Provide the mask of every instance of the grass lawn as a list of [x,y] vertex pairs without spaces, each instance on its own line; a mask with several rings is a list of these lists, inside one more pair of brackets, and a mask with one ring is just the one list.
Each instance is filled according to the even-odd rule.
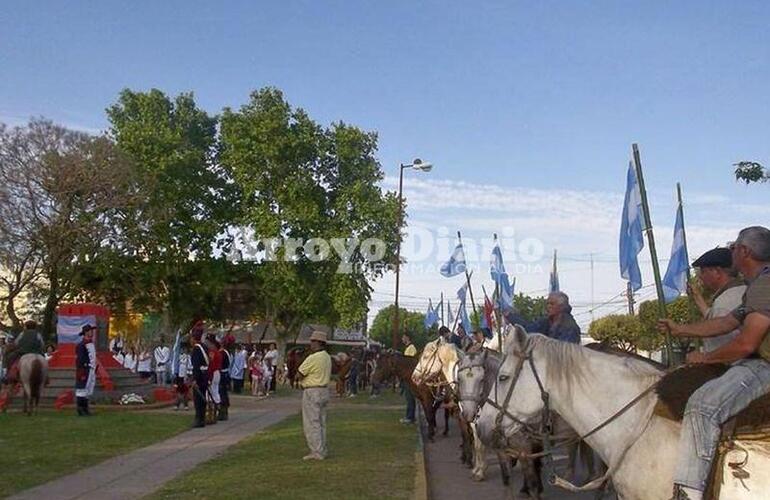
[[220,456],[200,466],[170,483],[151,497],[155,499],[224,498],[263,498],[292,500],[311,499],[315,500],[374,499],[388,498],[401,499],[412,498],[415,478],[415,454],[417,447],[415,428],[397,423],[401,413],[395,410],[333,409],[329,413],[327,428],[330,456],[323,462],[302,462],[301,457],[307,453],[300,416],[292,417],[241,443]]
[[343,403],[385,406],[405,406],[406,405],[404,397],[400,394],[398,390],[394,392],[389,388],[382,390],[379,396],[374,398],[370,398],[369,393],[360,392],[356,397],[339,399],[339,402]]
[[35,486],[114,456],[172,436],[190,427],[192,418],[189,414],[181,415],[167,415],[136,412],[102,412],[91,418],[74,417],[73,410],[65,412],[42,411],[36,417],[27,417],[19,413],[0,414],[0,471],[0,497]]

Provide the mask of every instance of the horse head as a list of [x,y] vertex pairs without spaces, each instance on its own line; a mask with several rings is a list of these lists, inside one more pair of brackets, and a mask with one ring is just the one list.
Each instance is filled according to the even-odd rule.
[[[525,330],[517,325],[511,329],[503,342],[503,359],[488,398],[496,404],[486,404],[482,407],[477,419],[477,429],[480,435],[492,440],[496,437],[509,440],[517,434],[525,431],[541,419],[544,404],[540,388],[532,359],[534,343]],[[546,367],[538,365],[539,375],[542,379]]]
[[502,356],[497,352],[487,349],[467,354],[459,361],[456,371],[457,394],[463,418],[469,422],[475,419],[480,409],[485,403],[495,382]]

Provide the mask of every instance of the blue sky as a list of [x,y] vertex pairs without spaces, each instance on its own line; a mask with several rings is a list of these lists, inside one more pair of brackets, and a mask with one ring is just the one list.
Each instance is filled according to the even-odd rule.
[[[79,128],[98,130],[106,126],[104,111],[122,88],[158,88],[172,94],[193,90],[200,105],[212,113],[244,103],[250,91],[270,84],[282,89],[292,104],[305,108],[320,123],[342,120],[380,133],[380,159],[389,177],[383,185],[393,189],[397,163],[420,156],[437,164],[432,173],[408,175],[409,223],[436,231],[439,225],[479,238],[508,226],[520,236],[541,239],[547,257],[553,248],[560,249],[563,287],[580,304],[590,303],[587,255],[596,254],[594,303],[611,298],[622,287],[615,263],[617,226],[626,167],[632,141],[640,144],[662,259],[668,257],[674,213],[674,184],[683,182],[692,255],[724,241],[743,224],[768,224],[767,186],[741,186],[731,179],[731,163],[745,158],[769,162],[770,60],[770,5],[766,2],[480,2],[473,5],[459,2],[18,2],[6,2],[0,17],[0,121],[20,123],[36,114]],[[453,292],[458,285],[428,272],[404,277],[404,293],[415,297],[409,306],[420,307],[426,296]],[[535,292],[546,286],[547,277],[530,270],[518,278],[521,290]],[[392,279],[377,282],[373,312],[392,299]],[[435,263],[447,257],[438,249],[428,260]]]

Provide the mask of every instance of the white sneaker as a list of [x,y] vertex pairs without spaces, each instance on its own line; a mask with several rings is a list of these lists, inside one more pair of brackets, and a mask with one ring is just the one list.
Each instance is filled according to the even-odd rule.
[[313,453],[311,453],[303,457],[304,462],[305,461],[314,460],[324,460],[324,457],[320,455]]

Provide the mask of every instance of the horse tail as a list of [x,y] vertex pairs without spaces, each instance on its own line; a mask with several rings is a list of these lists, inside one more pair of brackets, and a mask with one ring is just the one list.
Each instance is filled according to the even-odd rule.
[[41,391],[43,384],[43,363],[39,358],[32,361],[29,381],[30,401],[35,403],[35,406],[38,406],[41,395]]

